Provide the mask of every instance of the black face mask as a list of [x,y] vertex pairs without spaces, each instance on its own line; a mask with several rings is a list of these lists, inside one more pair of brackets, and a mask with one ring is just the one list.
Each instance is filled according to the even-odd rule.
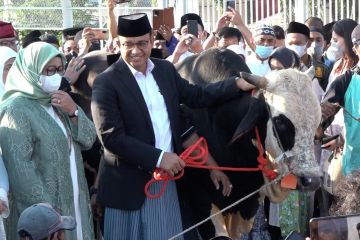
[[89,52],[97,50],[101,50],[101,47],[100,42],[96,41],[97,42],[92,42],[92,43],[88,51]]
[[72,52],[66,55],[65,56],[65,57],[68,63],[72,58],[76,58],[78,55],[78,53],[74,52]]

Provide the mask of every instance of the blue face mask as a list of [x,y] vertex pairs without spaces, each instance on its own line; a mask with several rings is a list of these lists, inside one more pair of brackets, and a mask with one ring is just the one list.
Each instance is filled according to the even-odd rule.
[[271,54],[274,48],[273,46],[268,46],[256,45],[255,53],[262,59],[267,59]]

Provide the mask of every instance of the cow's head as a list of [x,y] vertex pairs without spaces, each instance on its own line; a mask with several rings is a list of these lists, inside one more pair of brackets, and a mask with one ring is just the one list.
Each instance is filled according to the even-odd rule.
[[[311,79],[305,74],[293,69],[286,69],[288,70],[274,71],[263,77],[258,76],[246,73],[241,73],[242,78],[262,90],[266,102],[270,117],[267,126],[267,130],[265,142],[265,147],[269,157],[276,166],[279,173],[284,174],[288,171],[292,173],[300,178],[299,185],[300,189],[309,190],[313,190],[319,186],[320,181],[319,177],[320,175],[319,166],[315,158],[313,146],[313,141],[316,129],[320,123],[321,115],[321,111],[320,106],[312,89]],[[285,158],[283,157],[285,152]]]

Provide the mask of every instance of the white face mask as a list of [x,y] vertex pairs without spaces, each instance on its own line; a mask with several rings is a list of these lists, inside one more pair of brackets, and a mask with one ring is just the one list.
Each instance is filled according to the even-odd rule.
[[323,50],[324,48],[322,44],[314,42],[312,42],[311,46],[307,49],[307,53],[312,56],[312,57],[316,59],[320,59],[323,53]]
[[306,53],[306,49],[307,43],[304,45],[286,45],[287,48],[294,51],[300,58]]
[[244,58],[246,54],[245,51],[244,46],[242,42],[240,42],[239,45],[235,44],[227,46],[227,49],[231,50],[237,54],[240,55],[240,54],[244,56]]
[[44,92],[51,93],[55,92],[55,91],[59,90],[61,83],[62,77],[57,73],[51,76],[41,75],[40,76],[40,80],[41,88],[42,88]]
[[331,44],[329,48],[327,49],[326,54],[327,59],[332,62],[335,62],[343,56],[343,52],[342,48],[339,47],[337,43],[333,42],[331,42]]

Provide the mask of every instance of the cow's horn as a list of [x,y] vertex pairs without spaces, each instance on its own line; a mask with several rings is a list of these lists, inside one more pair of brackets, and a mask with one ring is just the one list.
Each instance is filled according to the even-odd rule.
[[240,72],[240,74],[241,78],[242,78],[249,83],[259,88],[265,89],[267,85],[267,79],[264,77],[263,77],[256,75],[244,72]]

